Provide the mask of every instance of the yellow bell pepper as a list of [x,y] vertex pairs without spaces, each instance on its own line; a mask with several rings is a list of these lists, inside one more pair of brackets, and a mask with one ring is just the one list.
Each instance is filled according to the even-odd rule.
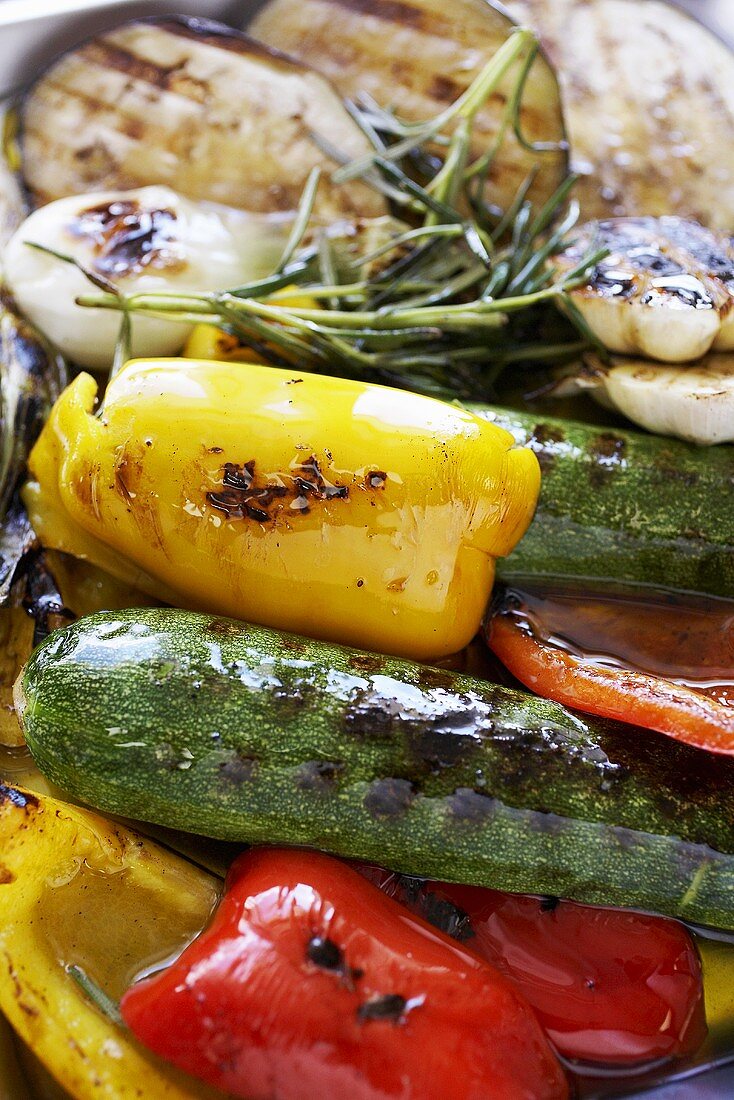
[[193,1081],[141,1049],[128,1033],[103,1015],[86,996],[68,970],[76,965],[115,1001],[139,972],[179,950],[204,927],[218,899],[219,881],[180,858],[137,835],[95,815],[19,788],[0,785],[0,1009],[32,1051],[76,1100],[200,1100],[221,1095]]
[[82,556],[124,580],[170,602],[312,636],[417,659],[436,658],[462,649],[477,631],[493,584],[495,559],[510,552],[527,527],[535,507],[540,477],[536,458],[529,450],[517,448],[510,434],[464,410],[423,396],[363,383],[265,367],[181,360],[133,360],[110,383],[101,415],[93,415],[97,387],[90,375],[80,374],[57,403],[29,461],[32,479],[23,496],[42,544]]

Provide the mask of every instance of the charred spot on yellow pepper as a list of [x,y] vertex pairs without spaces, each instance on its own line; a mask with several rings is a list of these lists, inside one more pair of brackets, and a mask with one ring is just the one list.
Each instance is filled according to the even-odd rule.
[[166,601],[368,649],[418,658],[436,658],[460,650],[477,631],[493,584],[495,558],[509,553],[530,523],[539,487],[539,466],[531,451],[516,447],[510,434],[460,408],[418,395],[358,382],[272,368],[180,359],[133,361],[110,384],[101,415],[93,416],[97,385],[81,374],[59,400],[30,460],[31,480],[23,494],[34,526],[44,545],[79,555]]

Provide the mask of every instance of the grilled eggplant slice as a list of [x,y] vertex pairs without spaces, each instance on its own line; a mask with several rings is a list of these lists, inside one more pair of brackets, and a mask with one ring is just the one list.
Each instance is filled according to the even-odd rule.
[[68,381],[64,362],[29,323],[19,317],[12,301],[6,294],[0,294],[0,609],[12,602],[12,589],[18,566],[35,544],[35,537],[26,514],[15,492],[29,452],[52,406]]
[[[364,154],[370,145],[324,77],[222,25],[203,20],[173,17],[129,22],[84,43],[58,59],[30,89],[20,106],[20,146],[24,179],[36,203],[97,190],[131,189],[152,184],[166,184],[185,196],[259,212],[295,210],[312,167],[336,167],[320,147],[319,136],[350,158]],[[326,178],[319,189],[314,211],[325,217],[379,216],[385,212],[384,198],[363,184],[337,188]]]
[[734,58],[730,50],[709,31],[672,4],[652,0],[506,0],[511,15],[537,30],[559,73],[575,167],[584,174],[576,193],[587,218],[644,214],[657,215],[674,212],[730,234],[734,225]]
[[572,293],[574,302],[600,341],[612,352],[643,356],[669,363],[678,363],[698,359],[712,349],[719,351],[734,351],[734,248],[731,241],[719,237],[695,223],[673,216],[611,219],[588,224],[579,231],[572,245],[553,261],[561,271],[575,267],[590,248],[607,248],[610,254],[592,270],[588,283]]
[[[248,28],[254,37],[311,64],[329,78],[343,95],[352,98],[366,92],[382,107],[393,107],[401,118],[416,122],[431,118],[459,97],[515,26],[505,12],[486,0],[317,0],[270,0]],[[529,176],[535,178],[528,194],[536,203],[548,198],[567,174],[567,154],[559,89],[553,69],[541,55],[534,62],[524,90],[520,113],[520,132],[528,143],[550,143],[550,149],[533,151],[519,140],[510,125],[492,167],[488,181],[487,198],[505,211]],[[472,157],[482,155],[496,139],[506,101],[518,76],[512,72],[476,119]]]

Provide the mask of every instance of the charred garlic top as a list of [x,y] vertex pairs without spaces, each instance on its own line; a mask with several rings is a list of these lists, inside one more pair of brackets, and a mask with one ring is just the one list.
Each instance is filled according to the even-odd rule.
[[609,255],[594,268],[589,283],[574,292],[573,298],[592,330],[610,351],[675,363],[698,359],[711,350],[734,350],[734,247],[730,239],[721,238],[696,223],[670,216],[613,219],[590,223],[581,229],[572,246],[556,259],[560,270],[573,268],[590,246],[609,249]]

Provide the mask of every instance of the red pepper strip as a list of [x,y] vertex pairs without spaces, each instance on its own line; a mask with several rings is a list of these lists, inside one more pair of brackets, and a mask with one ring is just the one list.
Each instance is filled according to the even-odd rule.
[[487,626],[487,640],[491,649],[518,680],[537,694],[581,711],[622,721],[664,734],[691,746],[722,754],[734,754],[734,710],[705,695],[665,679],[635,671],[606,667],[587,658],[581,659],[551,644],[538,640],[525,625],[500,612],[490,619]]
[[389,899],[351,868],[329,857],[307,851],[258,849],[246,853],[233,864],[224,897],[212,923],[171,967],[133,986],[122,999],[121,1014],[140,1042],[163,1058],[216,1087],[247,1100],[343,1100],[487,1100],[566,1100],[569,1086],[531,1009],[496,970]]
[[698,1049],[706,1035],[701,963],[689,932],[676,921],[631,912],[584,906],[554,898],[525,897],[482,888],[430,882],[411,889],[402,876],[370,867],[362,871],[385,892],[463,943],[506,975],[533,1008],[554,1047],[568,1059],[624,1066],[690,1055]]

